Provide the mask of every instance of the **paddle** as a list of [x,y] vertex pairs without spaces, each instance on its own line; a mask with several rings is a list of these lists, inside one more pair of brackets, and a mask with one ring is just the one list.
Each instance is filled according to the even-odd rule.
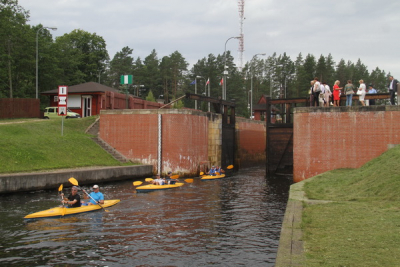
[[204,172],[200,172],[200,176],[203,176],[204,174]]
[[66,208],[64,205],[63,200],[64,200],[62,191],[63,189],[63,184],[61,184],[58,190],[60,192],[61,202],[63,206],[62,216],[66,215],[65,214]]
[[184,181],[188,183],[193,183],[193,179],[185,179]]
[[151,178],[145,178],[146,183],[147,182],[150,182],[154,180]]
[[137,181],[133,182],[133,184],[134,186],[138,186],[142,184],[142,182],[140,181]]
[[229,165],[228,167],[227,165],[227,169],[233,169],[235,167],[233,165]]
[[103,206],[91,197],[85,190],[80,188],[78,182],[75,178],[71,177],[70,179],[69,177],[69,182],[74,185],[78,187],[80,189],[95,202],[105,211],[108,212],[108,210],[105,210]]
[[62,192],[63,188],[63,184],[62,183],[59,187],[58,191],[60,192],[60,196],[63,201]]

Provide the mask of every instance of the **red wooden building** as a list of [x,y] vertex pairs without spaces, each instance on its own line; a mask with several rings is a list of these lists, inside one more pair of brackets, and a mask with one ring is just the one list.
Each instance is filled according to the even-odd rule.
[[[121,109],[157,109],[163,105],[159,103],[144,100],[138,97],[128,94],[121,93],[121,91],[95,82],[88,82],[85,83],[68,87],[68,97],[67,104],[69,109],[74,112],[79,113],[81,117],[85,117],[100,114],[100,110]],[[58,89],[48,90],[40,94],[49,96],[50,102],[50,106],[58,106]]]

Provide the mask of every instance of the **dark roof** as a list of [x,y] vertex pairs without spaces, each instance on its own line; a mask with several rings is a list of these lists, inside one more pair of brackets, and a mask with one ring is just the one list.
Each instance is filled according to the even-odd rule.
[[[109,91],[117,93],[120,93],[120,90],[115,89],[95,82],[89,82],[85,83],[71,86],[68,87],[68,93],[85,93],[104,92]],[[49,90],[50,91],[41,92],[41,94],[58,94],[58,87],[57,89]]]

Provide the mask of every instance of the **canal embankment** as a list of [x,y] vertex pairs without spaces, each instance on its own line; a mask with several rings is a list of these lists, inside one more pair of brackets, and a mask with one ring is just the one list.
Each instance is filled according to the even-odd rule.
[[291,185],[285,214],[282,226],[278,252],[275,266],[398,266],[400,251],[399,245],[400,239],[399,231],[400,211],[399,205],[400,199],[400,170],[398,163],[400,156],[400,146],[396,146],[357,169],[338,169],[324,173]]
[[76,178],[81,185],[88,184],[110,182],[115,181],[131,179],[133,180],[141,178],[148,177],[153,175],[153,165],[134,165],[132,166],[119,166],[97,167],[74,168],[37,172],[6,174],[0,174],[0,194],[39,190],[56,188],[62,184],[67,183],[69,178],[72,177]]

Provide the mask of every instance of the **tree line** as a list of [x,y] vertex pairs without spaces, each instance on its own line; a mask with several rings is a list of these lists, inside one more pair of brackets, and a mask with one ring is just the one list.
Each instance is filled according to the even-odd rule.
[[[154,49],[143,59],[133,56],[135,49],[125,46],[110,59],[104,38],[94,33],[90,33],[81,29],[77,29],[54,39],[51,34],[51,30],[40,25],[29,26],[29,12],[19,5],[17,0],[2,0],[0,6],[0,98],[34,98],[36,81],[36,51],[38,51],[38,92],[54,89],[59,85],[66,85],[70,86],[91,81],[100,83],[142,98],[153,99],[162,98],[168,102],[181,96],[187,92],[194,93],[193,80],[197,80],[197,93],[207,95],[206,83],[209,78],[211,97],[222,97],[221,81],[224,69],[228,70],[226,99],[236,101],[236,115],[250,117],[250,98],[253,94],[253,102],[257,103],[261,95],[269,95],[273,98],[283,97],[290,98],[307,97],[310,86],[310,81],[317,77],[332,87],[336,79],[343,85],[350,79],[356,84],[361,79],[375,87],[380,92],[384,92],[389,74],[377,67],[370,73],[360,59],[356,63],[342,59],[336,63],[331,54],[325,56],[321,54],[318,58],[311,54],[304,56],[300,53],[294,61],[287,55],[272,54],[265,58],[261,55],[255,56],[239,70],[230,51],[216,55],[210,54],[199,60],[189,69],[189,64],[181,53],[176,51],[167,56],[160,57]],[[127,88],[120,84],[120,75],[134,75],[134,83]],[[184,100],[182,105],[194,109],[194,101]],[[199,108],[207,111],[207,103],[202,103]],[[44,98],[40,101],[45,106],[48,99]]]

